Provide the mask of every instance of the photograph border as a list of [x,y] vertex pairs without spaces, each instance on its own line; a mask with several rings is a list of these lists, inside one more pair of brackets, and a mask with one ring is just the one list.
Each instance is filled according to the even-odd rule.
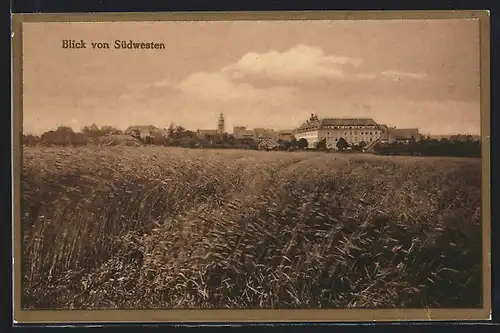
[[[172,323],[229,322],[334,322],[442,321],[491,320],[491,252],[490,230],[491,226],[490,179],[491,175],[490,146],[490,12],[486,10],[466,10],[452,11],[270,11],[248,12],[212,12],[86,13],[63,13],[59,14],[37,13],[12,13],[12,82],[13,98],[12,121],[12,136],[13,222],[13,318],[15,323],[24,324],[75,323],[136,323],[141,322]],[[482,251],[483,268],[482,291],[483,307],[476,309],[302,309],[298,310],[264,309],[205,309],[133,310],[22,310],[20,302],[22,293],[21,286],[22,234],[20,210],[21,192],[22,146],[23,74],[23,59],[22,24],[30,22],[90,22],[179,21],[288,20],[392,20],[429,19],[478,19],[480,27],[480,72],[482,167]]]

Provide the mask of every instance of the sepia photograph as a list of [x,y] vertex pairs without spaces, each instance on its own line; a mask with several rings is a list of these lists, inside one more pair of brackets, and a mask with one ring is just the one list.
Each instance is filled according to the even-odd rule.
[[[14,142],[17,146],[14,175],[15,306],[18,318],[78,318],[85,320],[111,310],[129,310],[120,320],[144,319],[142,310],[157,310],[176,320],[221,320],[235,316],[244,322],[252,309],[256,320],[319,319],[323,320],[432,319],[488,319],[490,315],[489,268],[489,87],[484,26],[488,12],[454,12],[449,15],[388,15],[281,14],[156,14],[149,17],[139,14],[19,15],[14,34]],[[197,310],[198,316],[180,311]]]

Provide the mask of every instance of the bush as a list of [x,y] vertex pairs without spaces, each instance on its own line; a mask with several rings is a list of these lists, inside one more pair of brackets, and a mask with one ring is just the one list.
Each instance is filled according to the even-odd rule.
[[417,142],[412,142],[408,144],[402,143],[379,144],[375,148],[376,154],[387,155],[408,155],[431,156],[445,156],[468,157],[481,157],[481,141],[460,141],[438,140],[425,139]]

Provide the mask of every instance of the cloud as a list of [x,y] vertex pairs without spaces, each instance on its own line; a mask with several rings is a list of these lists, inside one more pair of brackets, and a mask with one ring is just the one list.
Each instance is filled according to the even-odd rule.
[[235,82],[223,72],[199,72],[192,74],[175,86],[176,89],[186,94],[194,95],[199,98],[223,100],[257,100],[271,97],[278,98],[292,94],[296,88],[284,87],[273,87],[266,89],[260,89],[255,87],[248,83],[240,82]]
[[389,70],[377,72],[366,72],[362,70],[363,59],[336,55],[328,55],[320,48],[303,45],[299,45],[283,52],[271,51],[264,53],[249,52],[233,63],[229,64],[217,71],[192,73],[183,80],[177,83],[167,79],[136,87],[123,93],[122,97],[126,98],[135,95],[147,95],[151,97],[160,97],[166,94],[184,95],[185,97],[200,100],[235,101],[239,100],[243,101],[282,100],[293,98],[294,94],[302,93],[318,84],[324,85],[325,80],[329,82],[352,82],[378,80],[393,81],[422,79],[427,75],[420,73],[411,73],[393,70]]
[[334,79],[344,81],[351,81],[383,79],[394,81],[405,79],[422,79],[426,77],[426,73],[415,73],[392,70],[388,70],[377,72],[363,71],[363,59],[336,55],[328,55],[320,48],[303,45],[299,45],[285,52],[272,51],[260,54],[255,52],[248,53],[235,63],[228,65],[220,71],[227,78],[234,81],[245,81],[252,82],[266,80],[285,85],[299,81],[307,81],[321,79]]
[[323,77],[340,77],[344,76],[344,67],[357,67],[361,64],[361,60],[342,56],[336,56],[326,55],[322,49],[303,45],[299,45],[283,53],[272,51],[261,54],[253,52],[247,53],[237,63],[226,66],[222,71],[231,79],[238,79],[250,75],[268,76],[274,78],[287,78],[298,79],[322,76]]
[[198,72],[200,73],[193,73],[175,87],[182,92],[191,94],[195,94],[199,97],[221,99],[252,99],[257,98],[260,92],[249,84],[243,83],[233,83],[226,77],[223,74],[215,72],[216,73]]

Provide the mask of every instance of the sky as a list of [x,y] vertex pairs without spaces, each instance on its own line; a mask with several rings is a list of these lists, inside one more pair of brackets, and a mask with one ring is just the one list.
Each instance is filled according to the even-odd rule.
[[[226,130],[230,132],[233,126],[261,127],[292,130],[314,113],[321,117],[366,117],[388,126],[419,128],[421,133],[442,134],[480,134],[480,62],[479,21],[462,19],[446,20],[306,21],[118,22],[88,23],[23,23],[23,133],[39,134],[62,125],[72,126],[76,131],[89,124],[110,125],[123,129],[131,125],[152,125],[164,128],[173,123],[189,129],[215,129],[221,111],[225,116]],[[115,39],[164,43],[164,50],[95,50],[88,44],[92,41],[108,41],[112,47]],[[61,47],[63,39],[85,40],[87,49],[65,49]]]

